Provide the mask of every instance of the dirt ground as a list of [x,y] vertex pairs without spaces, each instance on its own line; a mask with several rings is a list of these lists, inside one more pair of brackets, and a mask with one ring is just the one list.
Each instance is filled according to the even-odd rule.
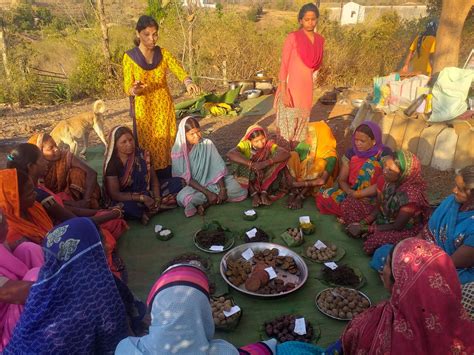
[[[48,132],[61,120],[92,109],[93,100],[79,102],[53,106],[32,106],[25,108],[0,107],[0,166],[4,166],[6,153],[19,143],[24,142],[35,132]],[[249,125],[257,123],[269,129],[270,133],[274,132],[275,112],[271,110],[264,115],[235,117],[205,117],[200,121],[203,130],[208,137],[214,141],[221,154],[224,154],[238,142]],[[436,204],[451,192],[455,172],[449,171],[444,172],[425,166],[423,170],[423,175],[427,182],[430,203]],[[116,125],[132,125],[128,114],[129,102],[127,98],[104,101],[107,107],[105,125],[106,134]],[[338,155],[341,156],[350,145],[350,135],[348,129],[352,119],[353,115],[345,115],[328,120],[338,143]],[[313,108],[311,120],[326,120],[333,107],[332,105],[324,105],[317,102]],[[90,145],[101,144],[97,136],[93,131],[90,136]],[[323,94],[325,90],[318,90],[315,94],[316,101]]]

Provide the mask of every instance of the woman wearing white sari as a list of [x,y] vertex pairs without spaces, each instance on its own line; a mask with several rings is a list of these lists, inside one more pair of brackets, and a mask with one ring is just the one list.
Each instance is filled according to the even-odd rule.
[[189,116],[182,119],[179,125],[176,139],[172,149],[172,173],[174,177],[179,177],[184,179],[187,186],[180,191],[177,196],[177,201],[179,205],[185,207],[185,216],[190,217],[197,213],[203,215],[206,208],[211,205],[220,204],[227,201],[232,202],[236,202],[244,200],[247,196],[247,191],[240,186],[233,176],[229,175],[225,163],[211,140],[202,137],[199,123],[192,117]]

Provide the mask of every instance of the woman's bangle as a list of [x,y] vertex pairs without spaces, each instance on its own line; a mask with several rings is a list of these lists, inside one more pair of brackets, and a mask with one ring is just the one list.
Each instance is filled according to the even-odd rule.
[[186,77],[188,78],[185,78],[184,82],[183,82],[185,86],[189,86],[188,85],[193,83],[193,81],[190,77]]
[[359,224],[361,233],[365,233],[368,232],[370,227],[366,224],[361,223]]
[[123,217],[123,213],[122,210],[116,207],[115,207],[111,209],[113,210],[111,211],[117,211],[119,214],[120,215],[116,218],[120,218],[119,219]]
[[130,96],[136,96],[135,89],[135,87],[132,87],[129,92],[130,94]]
[[140,194],[139,196],[139,200],[140,202],[144,202],[145,198],[145,196]]

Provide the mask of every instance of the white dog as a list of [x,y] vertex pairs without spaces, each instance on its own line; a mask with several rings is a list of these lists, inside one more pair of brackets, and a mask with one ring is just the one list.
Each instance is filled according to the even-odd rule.
[[71,152],[76,155],[78,151],[78,140],[82,138],[83,142],[83,148],[79,153],[81,157],[85,157],[86,150],[88,145],[88,140],[90,132],[94,130],[107,148],[107,143],[103,126],[103,115],[105,112],[105,103],[101,100],[94,101],[92,112],[83,113],[62,121],[57,124],[53,129],[50,134],[57,144],[63,143],[68,145]]

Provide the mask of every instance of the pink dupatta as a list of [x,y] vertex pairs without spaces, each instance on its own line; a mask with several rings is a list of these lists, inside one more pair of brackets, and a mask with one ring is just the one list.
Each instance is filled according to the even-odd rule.
[[296,41],[297,52],[300,58],[305,65],[315,71],[319,69],[322,62],[323,54],[324,38],[320,35],[318,33],[314,33],[314,39],[312,43],[305,33],[304,29],[299,30],[294,32],[295,37]]

